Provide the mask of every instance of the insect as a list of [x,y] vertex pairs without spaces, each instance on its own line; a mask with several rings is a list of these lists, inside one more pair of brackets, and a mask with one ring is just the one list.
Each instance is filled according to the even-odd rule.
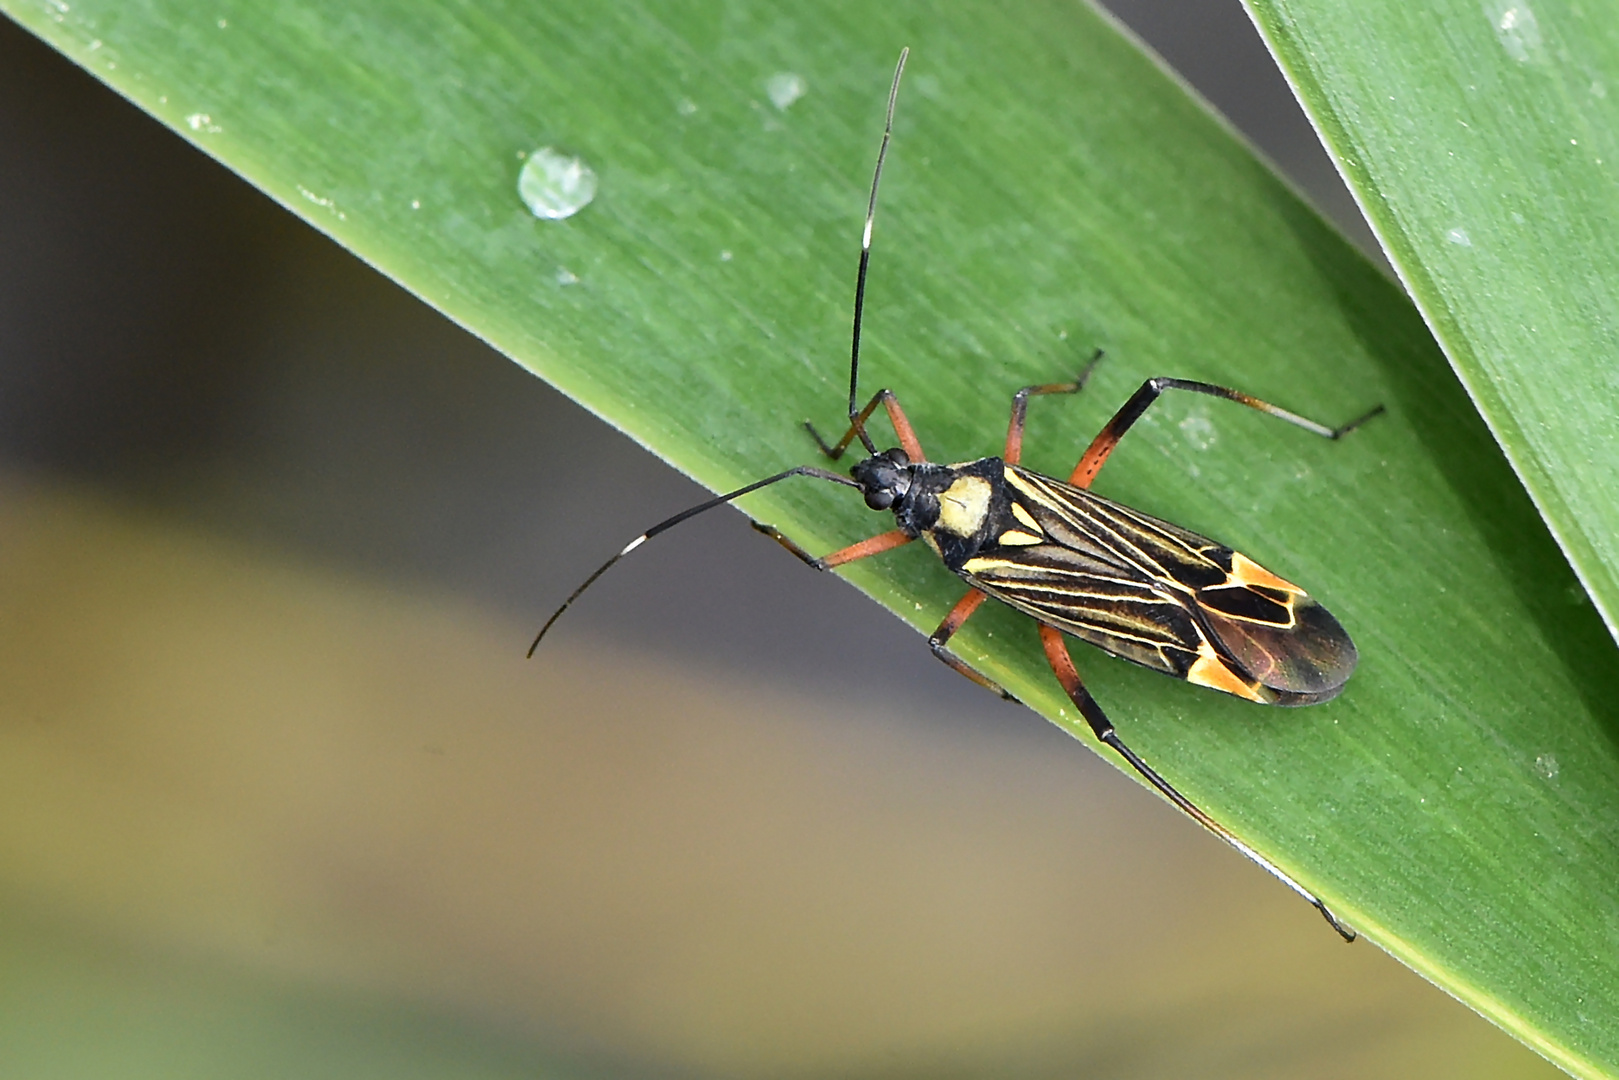
[[[1093,733],[1182,811],[1266,870],[1315,907],[1346,941],[1355,937],[1323,901],[1196,806],[1126,745],[1076,672],[1064,635],[1080,638],[1115,656],[1195,684],[1264,704],[1296,706],[1328,701],[1340,692],[1357,664],[1357,650],[1337,620],[1303,590],[1218,542],[1087,491],[1124,434],[1166,390],[1180,390],[1230,400],[1329,439],[1338,439],[1383,410],[1381,406],[1335,429],[1229,388],[1174,378],[1149,378],[1095,437],[1066,482],[1024,468],[1019,461],[1029,398],[1078,392],[1102,355],[1100,350],[1074,381],[1024,387],[1014,395],[1003,455],[950,465],[929,462],[895,395],[885,387],[859,408],[858,375],[862,315],[878,192],[908,48],[896,66],[865,219],[854,300],[847,430],[836,443],[828,444],[810,423],[805,425],[827,459],[838,460],[857,438],[868,455],[845,475],[812,466],[797,466],[703,502],[648,529],[589,576],[547,620],[528,651],[530,656],[566,609],[614,564],[646,541],[690,518],[791,477],[806,476],[860,489],[869,509],[893,512],[897,528],[816,558],[770,524],[752,524],[816,570],[830,569],[922,539],[969,588],[928,640],[934,654],[964,676],[1012,701],[1012,695],[947,649],[951,638],[988,597],[1034,618],[1049,665]],[[866,425],[881,406],[901,445],[879,452]]]

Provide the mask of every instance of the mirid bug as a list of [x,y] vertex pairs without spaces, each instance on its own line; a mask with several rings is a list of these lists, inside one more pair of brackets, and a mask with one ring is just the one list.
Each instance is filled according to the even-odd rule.
[[[1206,814],[1129,748],[1083,684],[1070,658],[1064,634],[1080,638],[1115,656],[1186,681],[1267,705],[1299,706],[1327,701],[1339,694],[1358,662],[1355,647],[1337,620],[1303,590],[1222,544],[1087,491],[1120,439],[1165,390],[1182,390],[1232,401],[1334,440],[1383,410],[1381,405],[1342,427],[1329,427],[1235,390],[1206,383],[1160,377],[1147,380],[1094,438],[1066,482],[1019,465],[1029,398],[1079,392],[1101,355],[1100,350],[1074,381],[1024,387],[1014,395],[1003,455],[950,465],[929,462],[895,395],[885,387],[859,408],[858,373],[862,314],[877,196],[908,49],[902,51],[894,75],[865,218],[854,301],[847,432],[831,445],[805,423],[825,457],[837,461],[857,438],[868,455],[845,476],[813,466],[797,466],[708,500],[647,529],[588,577],[547,620],[529,649],[530,657],[563,612],[611,566],[651,538],[696,515],[788,478],[807,476],[859,489],[869,509],[893,512],[897,528],[816,558],[771,525],[752,523],[811,567],[824,571],[922,539],[969,588],[928,640],[934,655],[966,677],[1012,701],[1012,695],[947,649],[948,642],[987,597],[997,599],[1035,619],[1048,662],[1062,687],[1095,734],[1182,811],[1284,883],[1316,908],[1346,941],[1355,937],[1322,900]],[[887,412],[900,446],[879,452],[866,427],[879,406]]]

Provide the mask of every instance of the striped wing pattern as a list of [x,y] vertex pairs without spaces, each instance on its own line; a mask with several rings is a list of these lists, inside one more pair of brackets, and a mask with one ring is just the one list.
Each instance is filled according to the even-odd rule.
[[1123,658],[1170,675],[1263,703],[1308,704],[1334,697],[1355,666],[1355,649],[1337,621],[1303,591],[1217,542],[1060,481],[1011,465],[1005,466],[1011,525],[962,566],[961,576],[980,590],[1039,620]]

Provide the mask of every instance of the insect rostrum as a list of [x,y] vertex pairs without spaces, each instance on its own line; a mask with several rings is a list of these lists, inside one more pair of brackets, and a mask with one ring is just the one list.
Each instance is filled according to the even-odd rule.
[[[1355,647],[1336,619],[1303,590],[1222,544],[1087,491],[1120,439],[1162,393],[1172,389],[1222,398],[1288,422],[1321,437],[1337,439],[1381,411],[1381,406],[1338,428],[1326,426],[1227,387],[1166,377],[1148,379],[1095,437],[1066,482],[1031,471],[1019,464],[1029,398],[1079,392],[1101,353],[1073,381],[1025,387],[1015,394],[1003,455],[950,465],[929,462],[895,395],[884,388],[858,409],[858,370],[861,322],[877,197],[906,50],[896,68],[868,204],[855,292],[847,432],[832,445],[806,424],[825,456],[836,461],[857,438],[868,455],[844,475],[812,466],[798,466],[703,502],[649,529],[593,573],[554,613],[534,639],[530,655],[556,620],[607,569],[647,540],[689,518],[791,477],[808,476],[860,489],[869,508],[894,514],[895,529],[816,558],[771,525],[753,523],[806,563],[823,571],[922,539],[969,588],[928,640],[935,655],[966,677],[1010,699],[1012,695],[948,650],[948,641],[988,597],[1033,617],[1052,671],[1093,732],[1179,808],[1265,869],[1313,905],[1347,941],[1355,938],[1320,898],[1213,820],[1130,749],[1078,677],[1064,635],[1080,638],[1113,655],[1186,681],[1264,704],[1295,706],[1325,702],[1340,693],[1358,661]],[[880,452],[867,431],[867,422],[882,406],[901,445]]]

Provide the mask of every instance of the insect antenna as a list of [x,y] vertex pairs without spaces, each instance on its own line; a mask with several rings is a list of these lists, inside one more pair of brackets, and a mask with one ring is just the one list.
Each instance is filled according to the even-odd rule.
[[[870,250],[880,181],[890,141],[897,96],[909,49],[903,47],[893,77],[887,107],[884,131],[878,153],[869,195],[858,268],[853,314],[848,412],[852,432],[858,436],[868,453],[875,454],[878,450],[864,428],[858,400],[858,367],[864,299],[870,258]],[[836,459],[848,437],[839,443],[836,453],[811,424],[806,422],[805,426],[826,453]]]
[[526,656],[532,658],[541,641],[552,626],[571,605],[598,579],[617,562],[653,537],[695,516],[748,494],[794,476],[804,475],[852,487],[860,487],[854,480],[832,472],[809,466],[798,466],[710,499],[668,518],[643,532],[591,574],[582,584],[578,586],[544,624],[528,649]]
[[858,419],[858,365],[864,298],[870,258],[870,249],[880,180],[891,137],[893,120],[899,87],[909,49],[903,47],[894,74],[886,112],[885,127],[874,171],[863,233],[854,304],[852,335],[850,383],[848,414],[868,452],[874,454],[878,451]]

